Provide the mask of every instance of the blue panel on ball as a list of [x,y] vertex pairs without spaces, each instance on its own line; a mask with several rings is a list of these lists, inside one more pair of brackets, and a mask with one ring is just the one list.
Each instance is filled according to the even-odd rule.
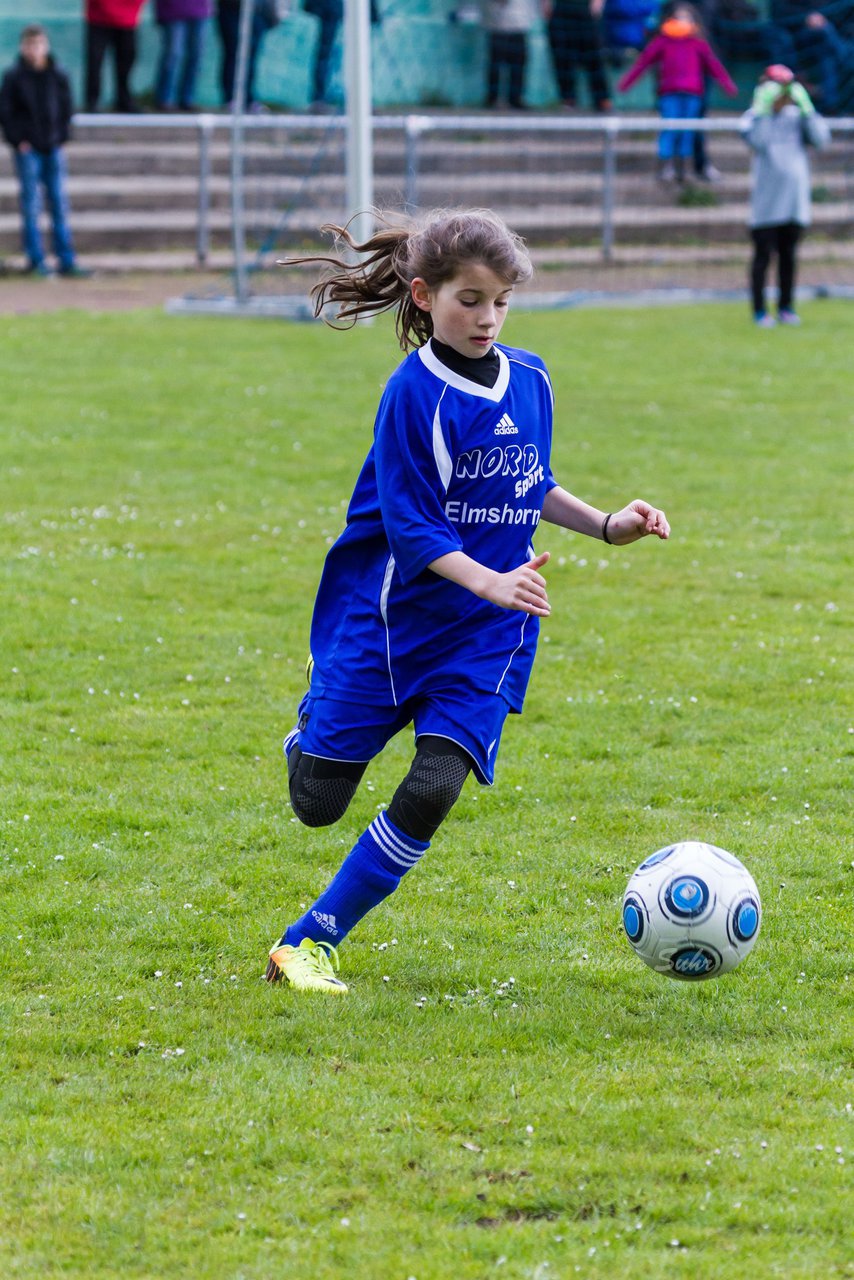
[[625,931],[630,942],[636,945],[642,938],[645,926],[643,910],[637,899],[627,898],[623,906],[623,923]]
[[684,875],[674,878],[667,887],[664,896],[667,908],[676,917],[683,920],[695,919],[703,913],[708,905],[710,895],[708,885],[697,876]]
[[737,939],[741,941],[749,941],[756,934],[759,924],[759,912],[758,905],[751,897],[738,903],[733,914],[733,930]]
[[658,864],[670,855],[676,847],[674,844],[661,849],[651,855],[639,866],[638,871],[644,871]]

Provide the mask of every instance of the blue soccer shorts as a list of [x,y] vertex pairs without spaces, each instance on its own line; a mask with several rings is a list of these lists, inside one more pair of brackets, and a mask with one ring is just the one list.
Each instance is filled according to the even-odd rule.
[[502,730],[510,707],[500,695],[470,688],[458,689],[450,688],[419,696],[399,706],[379,706],[305,694],[299,708],[299,745],[302,752],[330,760],[355,763],[366,763],[380,753],[391,739],[410,722],[414,723],[415,738],[431,735],[447,738],[462,747],[471,758],[476,777],[483,785],[492,785]]

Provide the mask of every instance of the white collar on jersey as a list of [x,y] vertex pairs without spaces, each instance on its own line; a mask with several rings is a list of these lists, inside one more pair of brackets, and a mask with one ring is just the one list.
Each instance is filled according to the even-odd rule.
[[495,384],[491,387],[483,386],[456,373],[438,359],[429,342],[419,348],[417,354],[426,368],[436,376],[455,389],[497,403],[502,399],[507,390],[510,375],[508,358],[498,346],[494,347],[499,360],[499,372]]

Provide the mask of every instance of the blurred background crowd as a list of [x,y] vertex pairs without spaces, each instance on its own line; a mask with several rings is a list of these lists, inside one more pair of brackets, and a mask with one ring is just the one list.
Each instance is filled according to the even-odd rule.
[[[375,98],[378,107],[411,106],[579,110],[647,109],[657,100],[654,82],[619,91],[620,77],[672,16],[675,5],[653,0],[372,0]],[[56,58],[69,72],[77,110],[161,111],[227,108],[233,98],[240,0],[43,0],[27,5],[26,20],[46,26]],[[854,0],[703,0],[693,6],[696,25],[745,97],[754,83],[758,66],[781,62],[796,71],[825,115],[850,112],[854,98]],[[272,109],[334,111],[342,106],[341,43],[344,0],[250,0],[252,12],[247,104],[252,112]],[[0,0],[0,46],[9,60],[17,48],[23,15],[13,0]],[[710,103],[731,107],[715,86]]]
[[[829,152],[830,136],[818,121],[854,113],[854,0],[833,0],[818,8],[809,0],[539,0],[371,0],[373,103],[379,112],[422,110],[419,129],[442,130],[441,110],[503,114],[488,127],[513,131],[503,142],[442,117],[460,137],[421,138],[417,162],[402,141],[383,141],[377,198],[411,206],[455,200],[507,204],[523,235],[588,255],[598,235],[609,258],[616,221],[628,253],[633,241],[655,244],[658,256],[683,250],[700,260],[731,238],[744,220],[749,190],[776,193],[768,207],[750,205],[750,227],[760,233],[762,255],[777,251],[790,265],[816,196],[825,244],[842,254],[850,232],[850,122],[839,122],[839,144],[814,184],[806,149]],[[65,150],[75,109],[91,116],[80,124],[70,185],[85,253],[113,244],[172,246],[194,225],[198,262],[206,261],[211,233],[224,241],[231,219],[225,150],[182,143],[180,124],[208,138],[217,118],[199,114],[233,109],[240,28],[249,36],[244,107],[256,120],[252,147],[242,157],[242,202],[251,204],[259,262],[285,240],[300,242],[344,194],[343,134],[304,129],[303,112],[333,116],[343,110],[342,45],[345,0],[248,0],[242,29],[240,0],[39,0],[23,28],[10,0],[0,0],[0,51],[5,51],[0,121],[15,174],[0,177],[0,232],[14,234],[13,191],[17,191],[25,271],[52,275],[43,237],[43,205],[52,214],[55,267],[63,275],[81,275],[69,221]],[[716,126],[742,135],[755,153],[750,180],[739,140],[713,134]],[[613,149],[620,130],[620,164],[605,164],[605,127]],[[662,119],[657,134],[637,116],[654,110]],[[539,125],[543,111],[568,117],[562,125]],[[684,128],[723,109],[731,119]],[[770,243],[768,228],[789,228],[782,244]],[[122,114],[121,129],[102,113]],[[291,128],[286,141],[271,134]]]

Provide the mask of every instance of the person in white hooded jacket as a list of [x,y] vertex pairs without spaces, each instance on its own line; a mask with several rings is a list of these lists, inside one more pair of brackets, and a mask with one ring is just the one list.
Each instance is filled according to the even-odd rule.
[[[739,130],[753,152],[749,225],[754,248],[750,268],[750,288],[754,322],[764,329],[776,324],[797,325],[801,322],[794,308],[798,245],[811,219],[811,183],[808,147],[823,148],[830,142],[830,128],[815,108],[806,90],[787,66],[773,65],[765,70],[753,95],[752,105],[742,118]],[[777,319],[766,309],[766,277],[773,256],[777,255],[778,295]]]

